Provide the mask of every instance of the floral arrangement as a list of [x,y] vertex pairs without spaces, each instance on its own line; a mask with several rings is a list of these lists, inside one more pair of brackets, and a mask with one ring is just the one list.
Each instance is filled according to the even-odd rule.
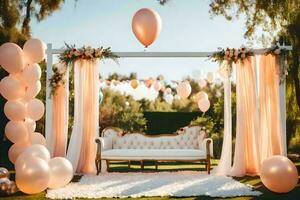
[[230,65],[233,63],[237,63],[238,61],[242,61],[250,56],[254,55],[252,51],[245,49],[247,48],[242,47],[241,49],[236,49],[234,48],[230,49],[228,48],[225,50],[221,48],[219,48],[219,51],[213,54],[210,58],[212,61],[221,63],[226,60]]
[[51,88],[51,95],[54,95],[57,88],[60,86],[65,84],[65,76],[69,66],[73,64],[77,61],[84,60],[95,61],[98,59],[113,59],[116,63],[118,56],[114,54],[113,54],[110,48],[111,47],[105,48],[101,47],[96,49],[89,47],[91,46],[85,47],[84,45],[82,48],[78,48],[80,49],[75,48],[75,45],[71,45],[65,44],[67,48],[64,52],[59,55],[59,59],[61,63],[63,63],[65,67],[62,69],[57,68],[59,67],[54,67],[53,70],[53,74],[51,78],[49,80],[49,84]]
[[80,60],[88,60],[93,61],[99,59],[112,59],[115,61],[117,61],[118,56],[112,53],[110,47],[106,48],[101,47],[96,49],[92,48],[89,46],[85,47],[84,45],[82,48],[77,49],[76,50],[75,45],[71,45],[65,44],[67,48],[64,52],[59,55],[59,60],[66,65],[72,64],[77,61]]

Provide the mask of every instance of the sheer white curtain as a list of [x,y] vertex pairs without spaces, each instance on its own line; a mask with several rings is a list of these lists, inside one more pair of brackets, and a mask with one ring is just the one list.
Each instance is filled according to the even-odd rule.
[[90,174],[96,174],[95,160],[96,152],[96,146],[95,139],[98,134],[99,126],[99,68],[95,62],[87,61],[80,61],[75,63],[74,68],[74,84],[75,98],[74,123],[72,133],[68,150],[67,157],[71,162],[73,166],[77,173]]
[[220,69],[221,71],[221,76],[223,77],[224,93],[224,132],[222,148],[221,157],[218,166],[212,170],[212,174],[221,175],[230,175],[231,166],[232,158],[232,122],[231,101],[231,70],[229,70],[233,67],[231,65],[230,67],[228,62],[224,61]]

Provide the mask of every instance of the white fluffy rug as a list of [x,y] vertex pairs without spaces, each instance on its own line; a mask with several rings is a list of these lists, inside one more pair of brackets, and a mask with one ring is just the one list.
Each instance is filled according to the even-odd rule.
[[203,195],[215,197],[251,196],[257,196],[261,194],[260,192],[252,190],[251,186],[243,184],[229,177],[208,175],[197,172],[185,171],[183,172],[170,172],[148,173],[103,173],[98,176],[83,176],[79,182],[75,183],[69,183],[66,187],[47,191],[46,197],[54,199],[57,198],[61,199],[82,198],[95,198],[108,197],[106,198],[118,197],[122,198],[129,197],[143,197],[166,196],[182,197],[189,196],[198,196]]

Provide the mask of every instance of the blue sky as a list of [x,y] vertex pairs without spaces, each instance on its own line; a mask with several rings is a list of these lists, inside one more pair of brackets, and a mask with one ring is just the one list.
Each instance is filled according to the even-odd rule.
[[[45,20],[39,23],[34,22],[32,28],[32,33],[34,37],[42,39],[45,43],[52,43],[54,48],[60,48],[64,46],[64,42],[71,44],[76,44],[77,47],[84,45],[111,47],[113,51],[144,51],[144,47],[139,43],[133,34],[131,28],[131,21],[132,17],[137,10],[145,7],[153,9],[157,11],[161,17],[162,21],[162,30],[159,38],[145,51],[215,51],[219,47],[239,47],[247,43],[243,36],[245,29],[243,20],[228,22],[221,16],[211,18],[209,11],[209,0],[172,0],[163,7],[155,0],[80,0],[76,3],[72,0],[67,0],[61,9]],[[112,62],[108,61],[101,65],[101,75],[106,76],[110,73],[115,72],[126,74],[133,72],[137,72],[140,78],[155,77],[161,73],[167,79],[179,80],[188,75],[197,74],[201,71],[203,75],[209,71],[216,72],[218,66],[206,59],[190,58],[181,59],[175,58],[167,59],[155,58],[147,59],[141,58],[137,59],[130,58],[126,59],[120,59],[120,65],[117,65]]]

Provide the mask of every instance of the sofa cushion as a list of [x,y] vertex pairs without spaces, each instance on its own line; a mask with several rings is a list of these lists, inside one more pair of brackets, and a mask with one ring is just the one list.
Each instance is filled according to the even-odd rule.
[[204,150],[194,149],[110,149],[112,150],[107,150],[103,151],[101,155],[102,159],[121,160],[190,160],[194,160],[206,158],[206,153]]

